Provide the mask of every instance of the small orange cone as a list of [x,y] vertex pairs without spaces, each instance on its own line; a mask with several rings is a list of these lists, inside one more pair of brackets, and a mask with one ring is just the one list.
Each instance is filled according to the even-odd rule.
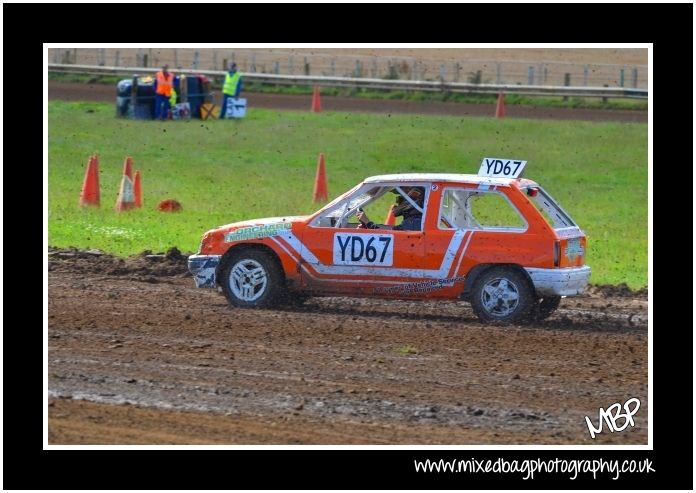
[[316,174],[315,178],[314,191],[313,197],[315,202],[324,201],[328,200],[327,182],[325,164],[325,157],[323,153],[320,153],[319,156]]
[[161,201],[158,205],[158,209],[163,212],[180,212],[182,209],[182,205],[175,199],[166,199]]
[[389,209],[388,213],[385,219],[384,224],[387,225],[394,226],[396,222],[396,219],[393,213],[394,206],[392,204]]
[[132,158],[129,156],[127,156],[124,161],[123,175],[129,177],[132,182],[133,179],[132,162]]
[[319,86],[314,85],[314,88],[312,100],[311,111],[317,113],[321,112],[321,106],[320,91]]
[[133,185],[134,191],[135,207],[139,208],[142,207],[141,179],[140,170],[135,170]]
[[497,118],[504,118],[505,116],[504,96],[504,92],[500,92],[498,96],[496,107],[495,116]]
[[119,212],[131,209],[135,207],[135,200],[133,182],[132,178],[126,172],[132,172],[132,165],[129,157],[127,158],[124,167],[124,172],[121,183],[115,206],[115,210]]
[[91,205],[94,206],[99,207],[100,203],[99,172],[98,157],[94,155],[89,157],[89,160],[84,179],[79,201],[81,206]]

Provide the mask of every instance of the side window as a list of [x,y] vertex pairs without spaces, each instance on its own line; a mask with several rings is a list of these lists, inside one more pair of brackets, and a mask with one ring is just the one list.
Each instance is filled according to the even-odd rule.
[[440,229],[479,229],[502,230],[525,230],[527,226],[525,221],[516,209],[503,194],[493,191],[482,191],[474,189],[446,189],[443,194],[441,209],[441,219],[439,225]]

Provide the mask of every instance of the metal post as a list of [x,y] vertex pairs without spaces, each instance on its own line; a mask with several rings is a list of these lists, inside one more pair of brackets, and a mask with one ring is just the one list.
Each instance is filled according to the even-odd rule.
[[138,78],[137,74],[133,75],[132,82],[131,93],[130,108],[132,117],[135,118],[136,113],[137,95]]
[[619,72],[619,83],[620,87],[624,87],[624,70],[622,67]]
[[533,85],[534,83],[534,68],[533,66],[529,66],[528,69],[528,85]]
[[198,69],[199,61],[199,52],[197,51],[195,51],[193,56],[192,67],[193,70],[197,70]]
[[584,65],[583,70],[583,85],[586,86],[588,85],[588,81],[589,69],[588,65]]
[[457,62],[455,62],[454,67],[454,82],[459,82],[459,73],[460,75],[461,65]]
[[99,61],[100,66],[104,66],[105,64],[106,53],[104,48],[103,48],[101,49],[100,50],[100,63]]
[[118,50],[117,49],[115,53],[114,66],[119,66],[120,58],[120,51]]
[[331,75],[334,76],[335,76],[335,58],[332,58],[330,63],[331,69]]
[[[372,78],[377,78],[378,65],[377,61],[377,57],[373,57],[372,61],[372,65],[371,74]],[[389,73],[391,73],[391,61],[389,61],[389,65],[390,69],[389,68]]]
[[362,70],[361,65],[359,60],[356,60],[355,65],[355,72],[354,76],[357,78],[361,77],[362,73]]
[[307,59],[307,57],[304,57],[304,72],[305,76],[309,76],[310,74],[310,65]]
[[180,95],[179,95],[182,103],[184,103],[188,102],[188,89],[187,78],[185,74],[180,75]]
[[543,83],[545,86],[547,82],[548,70],[548,66],[547,68],[544,64],[543,69]]
[[279,62],[277,61],[275,61],[273,67],[273,73],[275,74],[279,74]]
[[[571,74],[569,73],[565,73],[564,76],[564,86],[566,86],[567,87],[571,85]],[[567,101],[569,97],[565,96],[563,97],[563,101]]]
[[637,88],[638,86],[638,71],[637,67],[633,67],[632,72],[632,86],[633,88]]
[[418,72],[417,71],[417,66],[418,62],[419,61],[415,60],[412,65],[411,81],[412,80],[416,80]]
[[496,82],[497,84],[501,84],[501,63],[499,62],[497,63],[496,64]]
[[439,73],[439,77],[441,82],[444,82],[446,74],[444,63],[440,65]]
[[256,64],[256,55],[254,52],[252,55],[251,68],[251,72],[255,73],[257,71]]
[[73,63],[76,64],[79,62],[77,60],[78,56],[78,51],[79,50],[75,49],[73,51]]
[[213,70],[217,70],[218,69],[217,58],[217,52],[215,49],[213,52],[213,61],[212,66]]
[[[607,103],[608,102],[608,98],[606,97],[602,97],[602,101],[603,103]],[[603,87],[608,87],[608,84],[603,84]]]

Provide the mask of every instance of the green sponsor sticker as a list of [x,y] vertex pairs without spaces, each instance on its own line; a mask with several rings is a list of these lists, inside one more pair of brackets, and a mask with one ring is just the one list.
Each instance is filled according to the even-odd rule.
[[245,227],[225,235],[225,242],[231,242],[269,237],[274,236],[281,232],[292,228],[292,223],[286,222],[282,223],[277,223],[265,225]]

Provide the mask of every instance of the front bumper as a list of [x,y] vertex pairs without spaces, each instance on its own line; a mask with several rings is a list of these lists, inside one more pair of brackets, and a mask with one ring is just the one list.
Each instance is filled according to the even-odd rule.
[[583,292],[587,286],[592,269],[588,266],[581,267],[548,269],[538,268],[526,268],[538,295],[543,296],[571,296],[579,294]]
[[221,255],[191,255],[188,259],[188,269],[194,277],[194,279],[198,288],[214,288],[216,285],[216,269],[220,262]]

